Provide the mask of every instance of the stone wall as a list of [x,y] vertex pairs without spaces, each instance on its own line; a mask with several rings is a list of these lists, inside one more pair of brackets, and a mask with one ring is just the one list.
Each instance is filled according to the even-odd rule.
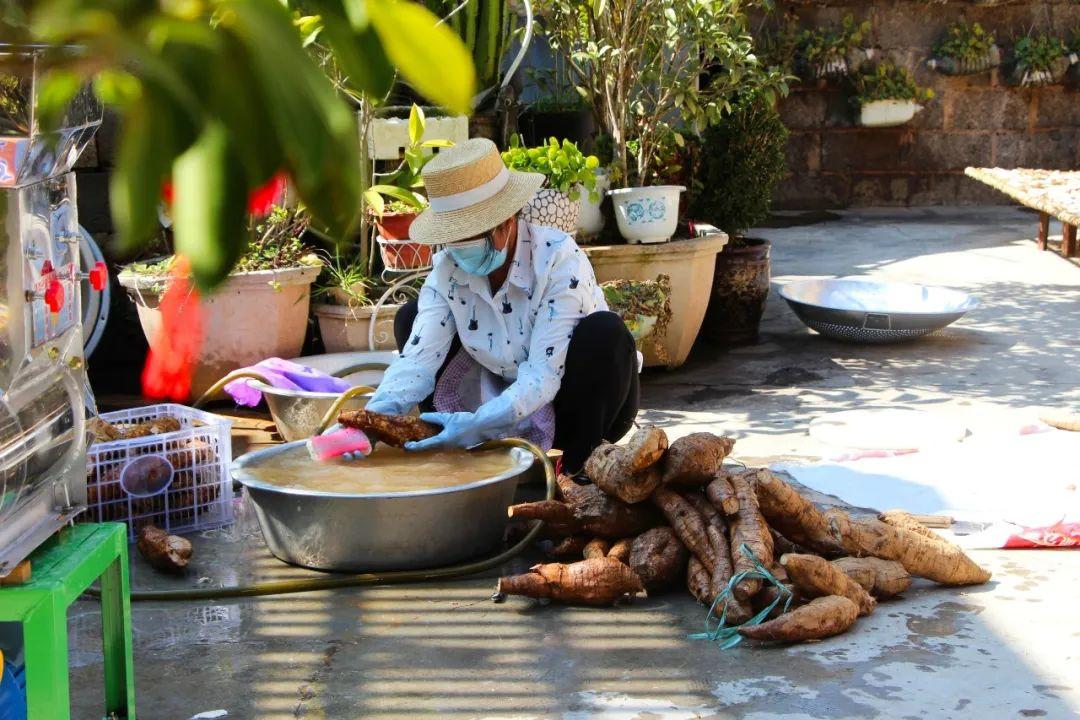
[[933,88],[937,96],[907,126],[865,130],[854,123],[856,112],[846,92],[832,85],[820,88],[801,82],[781,105],[781,114],[792,133],[788,147],[789,175],[777,192],[776,206],[788,209],[812,209],[876,205],[993,204],[1008,202],[1006,197],[963,176],[963,168],[970,165],[1011,167],[1080,168],[1080,92],[1075,85],[1028,90],[1007,85],[1001,68],[975,76],[947,77],[927,68],[924,62],[946,26],[964,16],[994,33],[1007,58],[1014,38],[1032,27],[1064,36],[1080,24],[1080,0],[1050,0],[987,6],[966,2],[931,3],[924,0],[828,0],[824,3],[781,2],[779,9],[794,11],[804,26],[838,22],[847,14],[872,21],[874,45],[893,61],[912,70],[919,85]]

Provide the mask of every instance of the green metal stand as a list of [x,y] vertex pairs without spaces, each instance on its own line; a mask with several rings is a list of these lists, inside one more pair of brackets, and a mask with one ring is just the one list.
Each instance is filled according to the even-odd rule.
[[101,588],[106,718],[135,720],[133,660],[129,590],[127,532],[123,523],[78,524],[63,530],[31,555],[32,579],[28,584],[0,589],[0,622],[20,622],[23,626],[28,717],[34,720],[70,720],[70,711],[67,628],[67,608],[99,577]]

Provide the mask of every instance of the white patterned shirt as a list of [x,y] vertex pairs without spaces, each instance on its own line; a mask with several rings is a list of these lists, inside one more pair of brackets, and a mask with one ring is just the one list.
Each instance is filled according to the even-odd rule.
[[492,295],[488,278],[464,272],[445,249],[434,256],[432,271],[420,291],[417,315],[410,338],[381,381],[371,401],[385,407],[393,404],[395,413],[406,413],[434,391],[436,374],[445,361],[455,335],[459,336],[464,350],[483,368],[510,385],[494,401],[511,408],[515,422],[520,422],[554,399],[561,385],[568,344],[578,321],[591,313],[608,309],[587,257],[568,234],[554,228],[529,224],[519,219],[516,246],[512,266],[502,286]]

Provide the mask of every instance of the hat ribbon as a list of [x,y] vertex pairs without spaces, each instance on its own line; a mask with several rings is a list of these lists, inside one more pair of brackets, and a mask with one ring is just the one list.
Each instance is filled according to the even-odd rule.
[[488,181],[468,190],[444,196],[429,196],[429,205],[434,212],[442,213],[457,211],[480,203],[492,197],[505,188],[510,179],[510,174],[507,168],[503,167],[498,174]]

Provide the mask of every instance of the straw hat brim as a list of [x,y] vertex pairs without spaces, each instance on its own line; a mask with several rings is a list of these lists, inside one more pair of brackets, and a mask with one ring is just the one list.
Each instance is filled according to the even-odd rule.
[[545,175],[538,173],[511,171],[506,186],[490,198],[462,209],[448,212],[436,212],[430,207],[424,210],[410,225],[410,241],[425,244],[442,244],[465,240],[490,230],[517,213],[529,202],[544,183]]

